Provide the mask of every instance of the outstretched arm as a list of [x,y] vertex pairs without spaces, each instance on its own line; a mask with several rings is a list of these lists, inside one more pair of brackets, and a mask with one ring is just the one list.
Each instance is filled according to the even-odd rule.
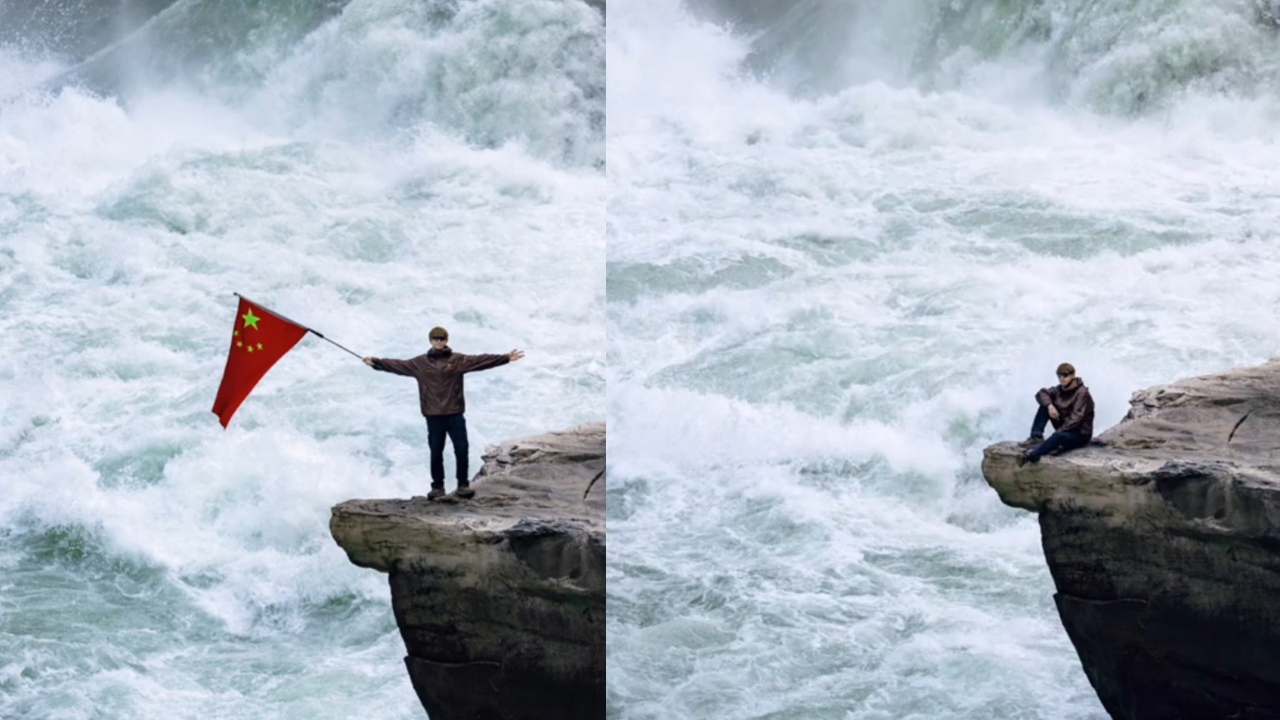
[[368,357],[363,359],[364,363],[372,367],[376,370],[409,376],[413,374],[407,361],[394,359],[376,358]]
[[490,354],[468,355],[462,363],[462,373],[471,372],[489,369],[522,359],[524,355],[520,350],[514,350],[506,354]]

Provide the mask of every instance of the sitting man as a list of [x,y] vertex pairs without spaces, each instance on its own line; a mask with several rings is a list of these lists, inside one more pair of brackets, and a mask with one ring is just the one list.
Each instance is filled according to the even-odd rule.
[[[1088,389],[1080,378],[1076,377],[1074,367],[1068,363],[1063,363],[1057,367],[1058,385],[1042,389],[1036,395],[1039,408],[1032,425],[1030,437],[1021,444],[1026,448],[1018,460],[1019,467],[1027,462],[1036,463],[1042,456],[1058,451],[1066,451],[1087,445],[1093,436],[1094,402]],[[1042,436],[1047,422],[1052,422],[1055,431],[1047,440]]]

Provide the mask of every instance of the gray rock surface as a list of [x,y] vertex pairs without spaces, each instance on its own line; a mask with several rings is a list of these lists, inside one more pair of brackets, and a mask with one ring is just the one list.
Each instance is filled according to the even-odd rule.
[[1009,441],[986,448],[983,474],[1005,503],[1039,513],[1045,555],[1058,592],[1054,595],[1063,624],[1101,701],[1113,718],[1131,720],[1280,719],[1280,360],[1263,365],[1185,380],[1134,393],[1129,414],[1088,447],[1018,468],[1018,445]]
[[350,500],[332,508],[331,533],[355,564],[388,573],[395,616],[406,645],[406,664],[416,692],[432,720],[493,719],[530,720],[584,720],[604,717],[605,643],[605,425],[600,423],[503,443],[486,451],[482,470],[473,481],[477,496],[470,500]]

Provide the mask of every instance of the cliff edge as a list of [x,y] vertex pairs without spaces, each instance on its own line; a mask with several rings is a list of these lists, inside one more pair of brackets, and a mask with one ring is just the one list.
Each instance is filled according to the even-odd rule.
[[1186,380],[1133,393],[1129,414],[1087,447],[1018,468],[1019,446],[1009,441],[986,448],[982,467],[985,478],[1006,504],[1039,513],[1044,552],[1057,589],[1055,599],[1062,622],[1104,707],[1116,720],[1257,720],[1280,717],[1280,361]]
[[524,720],[601,718],[604,713],[605,647],[605,425],[598,423],[503,443],[486,451],[483,468],[473,481],[476,497],[468,501],[386,500],[351,500],[333,507],[330,532],[354,564],[388,573],[394,613],[407,648],[406,664],[414,687],[431,720],[486,718]]

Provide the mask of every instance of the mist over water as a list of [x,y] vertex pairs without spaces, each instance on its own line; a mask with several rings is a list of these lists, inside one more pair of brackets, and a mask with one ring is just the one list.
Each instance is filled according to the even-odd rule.
[[[369,370],[355,358],[311,335],[276,364],[223,431],[210,411],[226,357],[238,291],[366,356],[409,357],[426,351],[428,328],[443,324],[460,352],[528,352],[523,362],[470,377],[467,392],[473,468],[489,443],[601,419],[603,414],[604,18],[577,0],[467,0],[443,5],[396,0],[353,0],[349,4],[261,3],[232,17],[210,2],[177,2],[113,46],[131,50],[126,61],[13,42],[0,47],[0,567],[0,718],[407,718],[423,716],[403,667],[404,648],[390,610],[385,575],[352,566],[328,534],[329,508],[347,498],[421,496],[428,489],[426,434],[413,381]],[[179,68],[171,62],[182,47],[204,54]],[[216,45],[221,35],[238,35],[239,44]]]
[[1267,4],[1250,2],[951,3],[783,3],[770,10],[733,3],[686,4],[613,2],[608,28],[608,420],[610,428],[609,718],[1024,718],[1102,720],[1106,717],[1057,618],[1034,515],[1002,506],[980,476],[981,449],[992,442],[1026,437],[1036,389],[1051,384],[1057,363],[1073,362],[1098,401],[1098,432],[1121,419],[1133,389],[1266,359],[1280,348],[1274,277],[1280,268],[1275,28]]

